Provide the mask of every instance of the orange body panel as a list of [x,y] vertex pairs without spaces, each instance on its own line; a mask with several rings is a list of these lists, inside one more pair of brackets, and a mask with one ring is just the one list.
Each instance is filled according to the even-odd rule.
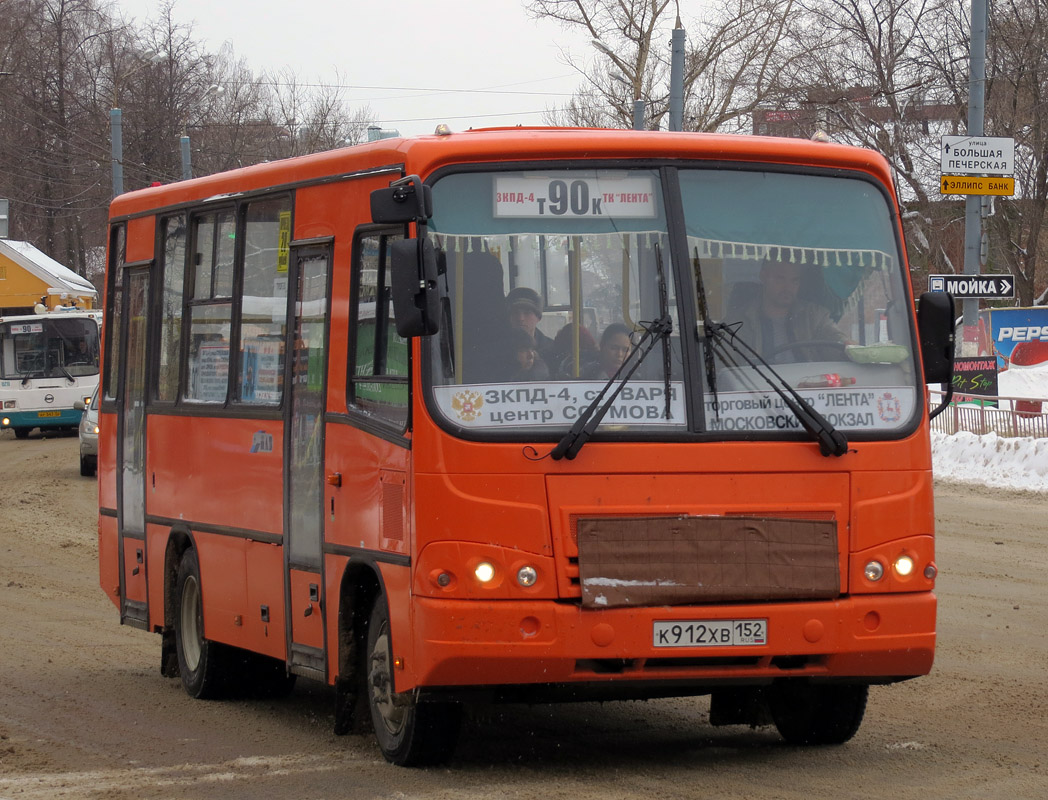
[[[169,415],[150,415],[147,427],[147,510],[149,514],[174,520],[185,519],[204,521],[208,524],[280,535],[283,529],[282,460],[280,445],[284,429],[280,421],[199,417],[185,418]],[[251,452],[255,434],[260,431],[273,436],[273,450]]]

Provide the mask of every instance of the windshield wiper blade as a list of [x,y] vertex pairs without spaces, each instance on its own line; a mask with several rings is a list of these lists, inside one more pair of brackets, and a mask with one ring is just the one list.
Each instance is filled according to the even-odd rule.
[[783,401],[805,429],[817,441],[822,455],[840,457],[848,451],[848,441],[844,434],[839,431],[786,381],[774,369],[759,353],[746,342],[736,338],[734,329],[723,323],[707,323],[707,330],[717,344],[728,348],[743,359],[771,388]]
[[713,399],[712,407],[715,415],[719,418],[719,405],[717,393],[717,383],[716,366],[713,349],[714,343],[714,333],[710,322],[707,298],[701,268],[698,246],[696,245],[693,266],[695,275],[699,318],[696,325],[701,326],[702,334],[704,338],[703,355],[707,384]]
[[[645,325],[643,337],[614,375],[610,377],[598,394],[582,412],[576,422],[558,443],[550,455],[555,461],[564,458],[573,460],[581,448],[589,439],[629,379],[659,341],[668,336],[672,330],[672,322],[668,316],[664,316]],[[614,390],[607,394],[614,385]]]

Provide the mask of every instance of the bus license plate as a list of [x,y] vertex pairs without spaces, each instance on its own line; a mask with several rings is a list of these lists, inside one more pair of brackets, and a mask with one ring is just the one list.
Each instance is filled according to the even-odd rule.
[[61,416],[61,411],[39,411],[38,414],[38,418],[57,417]]
[[746,619],[744,620],[701,620],[657,621],[653,623],[653,643],[655,647],[763,646],[767,644],[767,619]]

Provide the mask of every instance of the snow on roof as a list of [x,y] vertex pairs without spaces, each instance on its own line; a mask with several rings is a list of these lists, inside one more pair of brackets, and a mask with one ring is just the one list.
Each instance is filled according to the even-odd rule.
[[51,258],[28,242],[4,239],[0,239],[0,254],[4,255],[40,279],[50,284],[51,288],[60,289],[79,296],[97,297],[97,292],[90,282],[73,271]]

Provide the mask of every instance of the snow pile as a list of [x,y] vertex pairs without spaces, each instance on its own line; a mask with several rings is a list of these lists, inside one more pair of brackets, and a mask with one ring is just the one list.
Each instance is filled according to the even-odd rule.
[[1025,437],[1010,438],[991,433],[979,436],[969,432],[960,432],[950,435],[932,431],[933,476],[938,479],[957,482],[978,484],[1002,489],[1048,493],[1048,440]]

